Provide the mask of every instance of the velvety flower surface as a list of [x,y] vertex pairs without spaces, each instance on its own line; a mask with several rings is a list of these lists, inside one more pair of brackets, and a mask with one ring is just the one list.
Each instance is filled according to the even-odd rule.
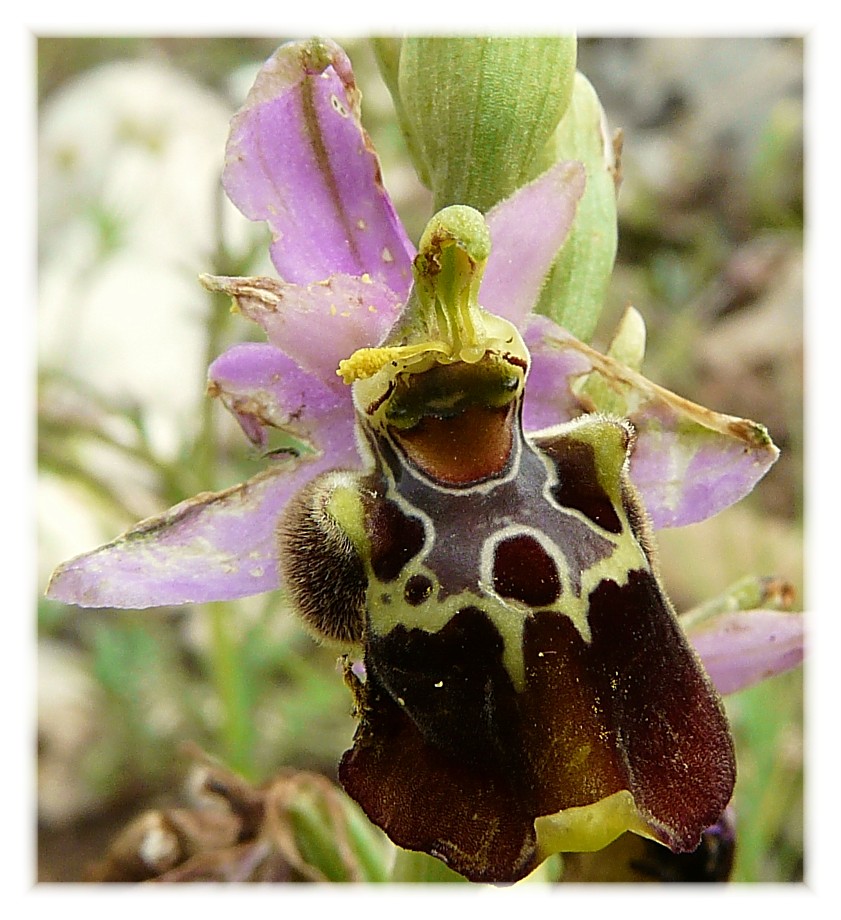
[[[360,698],[364,717],[356,745],[343,762],[343,780],[371,818],[403,846],[435,853],[472,879],[499,881],[518,879],[551,851],[599,848],[629,828],[679,849],[691,849],[725,806],[732,787],[732,753],[719,703],[646,563],[621,586],[605,580],[593,592],[592,642],[584,643],[564,615],[537,618],[524,629],[522,659],[530,690],[515,698],[511,676],[516,671],[482,611],[461,611],[435,632],[411,629],[400,647],[388,650],[390,669],[460,650],[475,662],[463,674],[470,694],[465,710],[487,725],[460,763],[451,758],[458,741],[429,742],[440,734],[457,736],[461,709],[455,696],[440,713],[423,702],[412,717],[389,690],[385,665],[372,669]],[[310,450],[270,461],[264,471],[236,488],[196,496],[139,525],[110,544],[61,565],[50,582],[50,597],[86,606],[139,608],[237,598],[279,588],[278,523],[316,478],[335,468],[370,477],[367,494],[378,494],[369,448],[359,453],[354,403],[336,368],[345,358],[386,341],[409,296],[415,254],[383,186],[378,161],[360,121],[360,97],[345,53],[328,41],[283,46],[264,67],[231,129],[223,184],[231,198],[249,218],[268,221],[274,237],[271,253],[279,278],[202,278],[207,288],[229,292],[241,313],[264,329],[267,342],[235,345],[209,368],[209,392],[223,401],[252,443],[265,449],[268,428],[286,430]],[[584,186],[583,169],[576,162],[560,162],[486,214],[492,249],[477,296],[482,308],[521,330],[529,376],[517,407],[523,430],[552,453],[557,469],[589,476],[591,496],[569,496],[588,510],[602,487],[611,491],[617,515],[635,517],[618,497],[628,476],[655,528],[699,522],[747,494],[775,460],[778,453],[762,426],[709,411],[662,389],[532,312],[547,273],[568,233]],[[558,439],[552,428],[596,410],[627,418],[634,428],[586,420],[612,470],[609,489],[579,452],[581,435]],[[366,509],[366,520],[390,526],[385,504]],[[387,647],[367,644],[366,663],[384,662]],[[480,682],[488,679],[498,711],[488,713]],[[641,518],[632,527],[616,523],[618,534],[644,528]],[[627,618],[628,605],[642,612],[640,623]],[[647,665],[629,677],[629,663],[642,660]],[[594,751],[587,773],[575,766]],[[391,564],[384,546],[381,569]],[[566,665],[548,668],[554,656]]]

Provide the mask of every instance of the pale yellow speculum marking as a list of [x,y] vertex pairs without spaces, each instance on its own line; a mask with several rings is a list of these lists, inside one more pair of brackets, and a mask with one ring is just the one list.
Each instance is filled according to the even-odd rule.
[[[408,629],[418,628],[430,633],[438,632],[463,608],[473,606],[485,612],[501,636],[503,643],[503,664],[517,693],[525,690],[526,680],[522,643],[525,621],[537,612],[523,604],[499,598],[488,584],[480,584],[481,593],[466,590],[438,601],[439,585],[434,572],[423,564],[423,559],[432,548],[428,537],[422,554],[409,562],[396,581],[386,584],[379,582],[369,569],[369,613],[374,633],[385,636],[399,624]],[[579,595],[573,594],[570,568],[562,552],[553,553],[562,583],[562,592],[557,602],[539,609],[558,612],[568,617],[585,643],[592,641],[588,618],[590,594],[604,578],[613,581],[620,587],[627,584],[629,570],[649,568],[647,560],[632,534],[626,520],[621,516],[623,531],[618,535],[604,534],[614,545],[614,551],[580,574],[581,590]],[[404,591],[407,583],[413,575],[423,575],[432,582],[433,587],[427,600],[416,607],[405,601]],[[410,507],[397,495],[391,494],[391,498],[416,517],[419,510]],[[385,604],[380,601],[384,590],[391,596],[391,603]]]

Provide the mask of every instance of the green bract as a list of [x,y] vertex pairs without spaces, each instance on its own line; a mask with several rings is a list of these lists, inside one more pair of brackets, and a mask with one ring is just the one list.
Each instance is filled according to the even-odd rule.
[[576,45],[574,37],[506,38],[407,38],[398,46],[392,39],[378,42],[378,53],[384,76],[394,96],[403,129],[420,177],[433,190],[435,211],[452,204],[468,204],[484,213],[534,176],[532,167],[567,109],[571,97],[576,59]]
[[613,268],[617,245],[616,163],[612,142],[608,135],[603,111],[594,88],[582,74],[577,73],[571,102],[546,151],[545,167],[562,160],[578,160],[584,164],[587,176],[585,190],[577,209],[575,221],[542,292],[537,311],[551,318],[584,342],[592,338],[604,301]]

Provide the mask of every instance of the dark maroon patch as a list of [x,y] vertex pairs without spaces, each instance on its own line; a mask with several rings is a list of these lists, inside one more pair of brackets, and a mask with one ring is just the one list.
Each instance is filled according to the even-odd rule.
[[561,594],[562,587],[555,562],[535,538],[526,533],[501,540],[494,550],[493,575],[494,590],[502,597],[520,601],[532,607],[543,607],[553,604]]
[[519,881],[536,867],[536,838],[533,815],[521,805],[520,797],[513,791],[504,772],[487,765],[473,765],[449,756],[425,740],[415,724],[391,697],[380,689],[366,692],[366,718],[357,731],[352,749],[344,753],[338,768],[339,780],[349,795],[358,802],[370,820],[385,831],[397,846],[434,855],[471,881],[497,884]]
[[[650,571],[632,571],[625,586],[605,580],[591,593],[588,620],[593,638],[585,644],[567,617],[549,611],[528,620],[524,628],[524,652],[528,685],[523,697],[523,723],[527,748],[543,759],[540,780],[542,814],[594,800],[624,788],[630,789],[642,814],[650,818],[662,841],[678,852],[696,849],[703,830],[717,821],[731,797],[735,776],[735,762],[728,726],[719,699],[688,645]],[[585,743],[588,749],[586,769],[571,770],[568,766]],[[553,737],[564,741],[547,749],[544,738]]]
[[567,435],[561,436],[535,443],[553,461],[557,475],[557,484],[551,488],[552,497],[563,507],[578,510],[596,524],[611,533],[621,533],[622,525],[612,502],[599,483],[593,446]]
[[624,588],[605,580],[591,593],[589,621],[593,632],[590,655],[598,659],[603,682],[617,672],[621,678],[621,692],[615,692],[612,719],[622,734],[634,781],[631,787],[641,808],[648,811],[669,830],[671,847],[678,851],[693,851],[699,844],[701,831],[717,821],[731,798],[735,778],[734,754],[724,710],[711,684],[687,646],[687,640],[673,616],[666,614],[665,601],[651,572],[632,572]]
[[507,352],[503,356],[504,360],[513,365],[521,368],[524,370],[528,370],[528,363],[525,359]]
[[406,564],[422,550],[425,538],[425,531],[422,523],[419,519],[406,515],[395,502],[388,500],[375,500],[368,505],[367,512],[366,528],[371,544],[371,564],[376,577],[381,581],[390,582],[396,579]]
[[517,762],[519,747],[512,733],[516,724],[515,692],[502,662],[503,646],[502,638],[485,613],[472,606],[461,610],[438,632],[398,625],[385,636],[370,635],[366,667],[410,716],[426,739],[450,754],[474,763],[497,762],[519,773],[522,764]]
[[544,611],[526,619],[523,638],[526,684],[524,692],[515,693],[502,661],[503,645],[499,633],[481,609],[464,608],[436,634],[398,626],[385,637],[370,636],[366,657],[367,679],[354,746],[342,759],[338,776],[348,792],[397,845],[437,855],[472,881],[516,882],[535,866],[535,817],[596,802],[622,789],[630,789],[653,834],[677,852],[695,850],[703,832],[719,818],[732,794],[735,772],[732,744],[720,701],[687,644],[652,573],[635,570],[624,587],[605,580],[590,595],[591,642],[584,642],[567,615]]
[[502,662],[503,640],[484,612],[470,606],[460,611],[437,634],[398,626],[385,637],[372,636],[366,656],[363,715],[351,750],[345,753],[339,767],[339,780],[368,816],[400,846],[436,855],[468,878],[478,882],[514,882],[534,868],[536,856],[533,800],[519,737],[517,697]]
[[413,606],[418,606],[423,603],[430,597],[433,587],[432,581],[426,576],[422,574],[417,574],[410,577],[407,581],[405,586],[404,595],[406,602]]

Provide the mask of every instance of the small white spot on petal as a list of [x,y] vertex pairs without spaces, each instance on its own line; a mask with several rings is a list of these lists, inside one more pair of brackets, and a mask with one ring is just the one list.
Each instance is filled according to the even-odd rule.
[[367,229],[367,224],[365,220],[361,218],[357,221],[357,225],[358,229],[363,230]]
[[393,262],[394,258],[390,251],[388,247],[384,247],[381,254],[381,257],[384,262],[389,263]]
[[349,114],[347,110],[339,98],[335,94],[331,94],[331,105],[336,112],[344,118],[347,118]]

